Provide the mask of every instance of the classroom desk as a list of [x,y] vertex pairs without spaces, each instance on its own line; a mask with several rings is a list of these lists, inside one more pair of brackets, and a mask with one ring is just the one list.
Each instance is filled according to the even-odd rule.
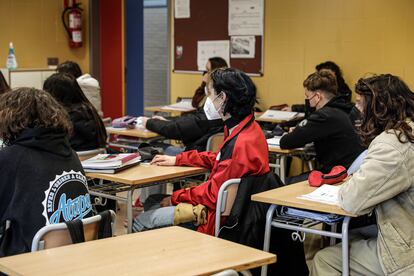
[[[297,198],[297,197],[314,191],[316,188],[309,186],[307,181],[297,183],[264,192],[253,195],[251,200],[271,204],[266,216],[266,221],[264,243],[264,251],[269,251],[270,235],[272,226],[275,227],[308,233],[319,234],[319,235],[342,239],[342,243],[343,275],[349,275],[349,254],[348,227],[350,218],[356,216],[347,212],[338,206],[321,203]],[[303,209],[320,212],[340,215],[344,217],[342,227],[342,233],[332,232],[328,231],[308,228],[320,223],[309,223],[308,226],[295,224],[290,221],[284,221],[277,219],[281,217],[276,210],[276,206],[284,206]],[[262,267],[262,275],[267,275],[267,266]],[[276,211],[276,216],[274,216]],[[334,226],[334,231],[336,230]]]
[[[165,166],[160,166],[145,164],[140,164],[140,165],[130,168],[115,174],[90,173],[86,173],[87,177],[95,179],[112,181],[111,183],[99,184],[89,187],[90,194],[93,195],[115,200],[126,201],[127,209],[128,229],[128,233],[132,233],[132,196],[135,189],[141,188],[153,185],[161,184],[170,181],[176,181],[188,177],[206,173],[209,170],[198,167]],[[115,195],[120,192],[127,192],[127,196],[126,198]]]
[[303,119],[305,117],[296,117],[290,120],[283,120],[272,118],[263,118],[259,117],[265,112],[255,112],[255,120],[259,122],[266,122],[276,124],[284,123],[290,121],[298,121]]
[[149,231],[82,243],[8,257],[0,258],[0,271],[13,275],[210,275],[228,269],[240,271],[276,262],[276,255],[180,227],[174,226]]
[[[303,155],[305,154],[305,149],[303,148],[291,149],[281,149],[280,147],[276,146],[269,146],[268,148],[269,154],[272,154],[276,156],[278,163],[272,164],[271,162],[269,165],[270,167],[279,169],[279,176],[283,183],[285,183],[286,175],[286,161],[288,156],[292,156]],[[311,161],[308,165],[310,166],[310,170],[312,170]]]
[[109,138],[108,146],[123,148],[128,149],[135,151],[137,150],[137,146],[130,143],[137,144],[141,142],[148,142],[155,138],[162,137],[158,134],[141,128],[128,129],[124,128],[120,128],[106,127],[106,131],[108,135],[119,135],[127,137],[127,141],[123,141],[118,137],[117,139],[113,139]]
[[106,132],[111,135],[120,135],[137,138],[145,139],[149,139],[157,137],[161,136],[160,135],[154,132],[139,128],[131,129],[120,128],[120,129],[115,128],[111,127],[106,127]]
[[179,108],[168,108],[168,106],[151,106],[149,107],[145,107],[144,110],[147,111],[156,113],[161,112],[169,113],[173,116],[180,116],[187,113],[191,113],[197,110],[195,108],[191,109]]

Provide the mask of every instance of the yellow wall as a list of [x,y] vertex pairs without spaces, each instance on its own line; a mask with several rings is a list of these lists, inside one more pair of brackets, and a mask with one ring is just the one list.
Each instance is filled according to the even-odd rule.
[[0,67],[5,67],[8,51],[8,45],[11,40],[14,44],[16,57],[19,68],[43,68],[47,67],[47,57],[58,57],[60,62],[67,60],[72,60],[78,62],[84,71],[89,71],[89,44],[87,35],[88,33],[88,0],[81,0],[81,6],[84,10],[82,14],[83,34],[83,47],[74,49],[69,48],[67,35],[61,22],[61,13],[63,10],[63,0],[0,0]]
[[[414,1],[408,0],[265,0],[265,33],[264,56],[264,77],[253,77],[258,89],[258,95],[262,100],[262,106],[267,107],[274,104],[303,102],[303,94],[302,81],[313,71],[316,64],[328,60],[332,60],[338,63],[343,71],[345,79],[353,91],[356,80],[368,73],[391,73],[401,76],[414,90],[414,18],[412,14],[414,10]],[[171,99],[173,103],[178,96],[191,96],[201,81],[201,75],[171,73]]]

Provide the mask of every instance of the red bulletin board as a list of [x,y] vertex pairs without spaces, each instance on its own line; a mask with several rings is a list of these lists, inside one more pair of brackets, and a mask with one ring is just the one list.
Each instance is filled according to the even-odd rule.
[[[190,0],[190,18],[174,18],[173,34],[174,44],[173,48],[174,64],[173,69],[176,73],[182,71],[187,72],[189,71],[194,72],[198,71],[197,62],[197,41],[222,40],[230,40],[231,38],[228,34],[228,0]],[[263,56],[263,36],[255,36],[255,54],[254,58],[230,58],[230,65],[247,73],[254,74],[263,75],[262,64]],[[181,46],[183,51],[181,56],[177,56],[177,46]],[[174,12],[174,5],[172,9]]]

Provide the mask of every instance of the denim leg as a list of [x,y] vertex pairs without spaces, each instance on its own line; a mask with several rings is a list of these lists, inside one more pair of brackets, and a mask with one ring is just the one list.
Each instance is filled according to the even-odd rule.
[[186,149],[183,147],[170,146],[166,148],[164,152],[167,155],[171,156],[175,156],[183,152]]
[[155,228],[159,228],[173,225],[174,215],[175,206],[167,206],[169,207],[158,208],[158,209],[146,211],[134,219],[133,224],[133,232],[138,232]]

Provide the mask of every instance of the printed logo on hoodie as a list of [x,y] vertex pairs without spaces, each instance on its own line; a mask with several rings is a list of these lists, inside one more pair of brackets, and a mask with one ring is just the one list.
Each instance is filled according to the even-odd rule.
[[86,178],[81,172],[72,171],[68,172],[64,172],[60,175],[57,175],[54,180],[50,182],[49,188],[45,192],[45,198],[42,203],[44,208],[43,215],[46,219],[46,225],[50,224],[54,224],[65,221],[69,221],[77,219],[83,219],[86,215],[92,211],[92,207],[88,190]]

